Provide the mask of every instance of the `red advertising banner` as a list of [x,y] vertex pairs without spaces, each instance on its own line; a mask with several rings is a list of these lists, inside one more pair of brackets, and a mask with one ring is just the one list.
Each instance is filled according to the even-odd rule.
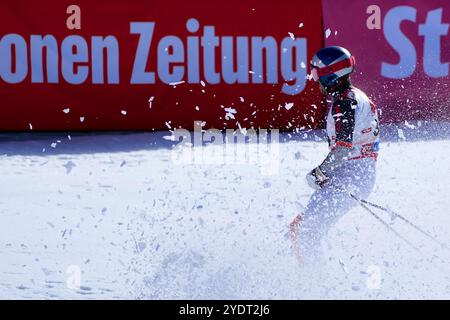
[[317,127],[323,115],[320,93],[315,85],[306,79],[309,59],[317,49],[323,46],[322,13],[321,2],[301,0],[263,1],[254,0],[242,1],[160,1],[152,0],[116,1],[107,0],[87,1],[51,1],[1,0],[0,8],[0,130],[142,130],[183,128],[192,129],[194,120],[203,120],[208,128],[285,128],[304,126]]
[[369,93],[382,110],[382,121],[397,122],[416,119],[450,120],[450,78],[449,74],[450,46],[449,26],[450,22],[450,2],[446,0],[409,1],[391,0],[376,1],[364,0],[323,0],[325,40],[326,45],[339,45],[348,48],[356,58],[357,70],[353,77],[355,85]]

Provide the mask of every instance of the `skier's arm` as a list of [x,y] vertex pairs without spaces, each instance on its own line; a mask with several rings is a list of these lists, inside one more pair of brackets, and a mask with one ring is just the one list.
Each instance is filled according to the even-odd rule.
[[347,160],[349,154],[349,150],[352,146],[353,138],[353,133],[355,125],[355,109],[356,101],[346,97],[345,99],[339,100],[333,105],[332,113],[335,123],[336,141],[326,158],[319,167],[322,172],[326,175],[328,174],[341,165]]
[[321,165],[310,172],[307,176],[308,183],[312,186],[317,187],[322,187],[328,180],[330,173],[343,164],[347,159],[349,155],[349,150],[352,146],[353,138],[353,133],[355,125],[355,109],[356,101],[346,97],[345,99],[339,100],[334,104],[331,111],[335,122],[336,141],[334,146],[332,146],[331,150]]

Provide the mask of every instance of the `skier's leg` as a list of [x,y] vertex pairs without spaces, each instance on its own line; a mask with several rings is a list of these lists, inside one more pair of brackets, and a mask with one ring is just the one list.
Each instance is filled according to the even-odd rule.
[[[375,168],[373,159],[363,159],[350,162],[335,172],[329,185],[314,192],[307,205],[296,232],[297,241],[296,246],[305,260],[314,260],[320,257],[321,249],[321,240],[335,222],[353,207],[357,204],[349,195],[349,191],[357,194],[361,197],[367,197],[370,193],[373,187],[375,180]],[[291,224],[291,233],[293,232]]]
[[348,195],[342,191],[338,190],[333,186],[329,186],[314,192],[307,205],[301,222],[298,234],[298,246],[302,255],[306,262],[309,260],[314,260],[319,258],[322,250],[321,245],[322,240],[335,220],[349,210],[354,203],[348,199]]

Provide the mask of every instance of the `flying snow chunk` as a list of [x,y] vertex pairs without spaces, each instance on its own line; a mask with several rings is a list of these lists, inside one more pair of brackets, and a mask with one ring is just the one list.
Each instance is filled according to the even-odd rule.
[[302,69],[303,67],[303,69],[306,68],[306,64],[302,61],[300,65]]
[[246,128],[242,128],[239,122],[237,122],[238,127],[241,133],[241,134],[246,135],[247,131]]
[[292,32],[288,32],[289,35],[292,40],[295,40],[295,37],[293,33]]
[[303,22],[302,24],[301,22],[298,27],[301,28],[304,26]]
[[245,101],[243,97],[240,97],[240,101],[243,102]]
[[225,108],[224,110],[227,112],[235,114],[236,113],[237,113],[236,109],[232,108]]
[[326,38],[329,38],[331,34],[331,30],[332,29],[328,28],[325,33]]
[[33,127],[31,123],[29,123],[29,129],[32,130],[33,130]]
[[121,113],[123,115],[127,115],[127,111],[126,110],[122,110]]
[[154,99],[154,96],[151,96],[148,101],[149,103],[149,107],[151,110],[152,106],[152,103]]
[[402,140],[406,140],[406,138],[402,129],[398,129],[398,137]]
[[85,119],[85,117],[80,117],[80,122],[83,123]]
[[203,87],[205,87],[206,86],[204,81],[202,79],[200,82]]
[[406,121],[404,122],[406,127],[408,127],[410,129],[416,129],[416,126],[412,124],[411,125],[408,121],[404,120]]
[[176,139],[174,135],[169,135],[171,136],[163,136],[163,139],[170,141],[175,141]]
[[286,103],[285,106],[286,110],[290,110],[294,105],[294,103]]
[[174,86],[179,85],[185,83],[185,81],[180,81],[176,82],[173,82],[169,83],[169,85]]
[[237,112],[236,109],[232,108],[226,108],[224,109],[226,113],[225,118],[226,120],[235,119],[234,114],[238,113]]
[[63,112],[66,114],[68,114],[70,112],[70,108],[66,108],[62,110],[64,111]]

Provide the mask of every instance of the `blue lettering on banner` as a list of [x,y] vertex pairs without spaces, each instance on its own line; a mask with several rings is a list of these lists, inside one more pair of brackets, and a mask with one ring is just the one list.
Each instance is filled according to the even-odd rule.
[[[292,39],[287,36],[282,39],[277,39],[271,36],[217,35],[215,26],[208,25],[202,26],[196,18],[189,18],[186,23],[188,35],[185,39],[172,35],[165,35],[156,42],[154,35],[157,26],[155,22],[130,22],[130,33],[137,41],[132,63],[132,69],[128,79],[131,85],[152,85],[158,81],[168,84],[184,81],[189,84],[196,84],[203,80],[209,84],[282,84],[281,92],[288,95],[296,95],[303,91],[306,85],[307,73],[307,38]],[[68,84],[79,85],[89,82],[93,84],[119,84],[121,80],[120,74],[119,41],[115,36],[91,36],[90,40],[78,35],[71,35],[64,38],[60,44],[54,35],[31,35],[28,44],[25,38],[17,34],[7,34],[0,38],[0,79],[6,83],[17,84],[29,79],[32,83],[41,84],[46,83],[57,84],[63,81]],[[427,22],[420,31],[428,34],[428,28],[433,22]],[[429,45],[433,46],[436,42],[436,37],[429,40]],[[442,71],[435,68],[432,74],[438,74]],[[437,18],[440,13],[436,13],[429,18]],[[156,70],[152,69],[151,65],[155,65]],[[151,60],[156,58],[155,64]]]
[[[411,40],[401,31],[401,25],[403,22],[416,23],[417,9],[411,6],[398,6],[389,10],[384,19],[384,23],[383,27],[385,39],[396,52],[399,56],[399,60],[397,64],[391,64],[386,62],[382,62],[381,67],[381,75],[388,78],[395,79],[402,79],[407,78],[413,75],[416,69],[418,60],[416,48]],[[441,37],[448,35],[449,28],[449,24],[442,23],[443,8],[438,8],[427,13],[425,24],[419,24],[417,34],[424,38],[423,45],[423,69],[426,75],[433,78],[440,78],[449,76],[449,62],[441,63]]]
[[[19,83],[25,80],[27,76],[28,70],[27,47],[25,39],[21,36],[17,34],[10,34],[3,37],[0,42],[0,76],[5,82],[13,84]],[[12,52],[14,47],[15,59],[15,69],[12,64],[13,60]]]

